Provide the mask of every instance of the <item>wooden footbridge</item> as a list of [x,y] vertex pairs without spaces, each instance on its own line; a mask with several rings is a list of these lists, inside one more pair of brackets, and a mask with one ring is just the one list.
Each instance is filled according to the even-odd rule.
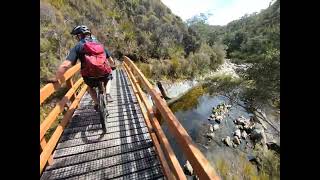
[[[50,83],[40,89],[40,106],[61,87],[66,86],[68,90],[64,97],[60,100],[40,125],[40,179],[128,179],[132,180],[141,179],[177,179],[186,180],[187,178],[174,153],[168,140],[159,123],[159,117],[168,123],[169,130],[193,168],[195,174],[200,180],[219,179],[215,171],[171,111],[165,102],[137,67],[128,57],[124,57],[124,61],[113,73],[111,94],[115,100],[107,105],[109,115],[106,122],[107,132],[103,133],[99,119],[99,114],[93,108],[93,101],[87,92],[87,87],[79,77],[80,64],[75,65],[67,71],[59,82],[54,84]],[[53,125],[59,123],[49,139],[46,135]],[[148,101],[147,94],[151,97],[152,102]],[[77,76],[78,80],[74,82]]]

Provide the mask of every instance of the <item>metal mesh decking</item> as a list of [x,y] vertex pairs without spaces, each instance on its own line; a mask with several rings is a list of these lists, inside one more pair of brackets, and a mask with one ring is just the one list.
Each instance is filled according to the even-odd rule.
[[54,160],[52,166],[47,166],[40,179],[114,179],[121,180],[128,179],[132,180],[143,179],[164,179],[163,173],[151,139],[135,95],[127,76],[120,68],[113,72],[113,78],[111,92],[114,102],[108,104],[107,107],[110,114],[107,120],[107,134],[102,134],[101,126],[98,112],[94,112],[92,100],[88,93],[85,94],[80,103],[78,108],[75,112],[71,121],[63,133],[53,155]]

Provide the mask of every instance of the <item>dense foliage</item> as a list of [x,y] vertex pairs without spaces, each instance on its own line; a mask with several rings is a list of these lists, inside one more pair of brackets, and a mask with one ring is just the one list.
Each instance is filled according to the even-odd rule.
[[270,99],[278,106],[280,106],[279,102],[280,94],[280,1],[276,0],[271,6],[257,14],[247,15],[236,21],[231,22],[225,27],[224,32],[218,31],[221,34],[215,33],[228,47],[227,52],[227,56],[235,62],[238,63],[252,63],[252,66],[248,69],[244,75],[244,79],[245,79],[251,82],[250,88],[247,92],[248,97],[252,100],[260,100],[264,101]]
[[271,100],[279,106],[280,76],[280,0],[276,1],[266,9],[258,13],[247,15],[224,26],[210,26],[207,21],[210,14],[200,14],[184,22],[159,0],[67,0],[40,0],[40,27],[41,31],[40,38],[40,87],[42,84],[42,80],[52,75],[59,63],[64,60],[70,48],[77,42],[69,33],[74,25],[84,24],[90,27],[99,40],[105,44],[112,53],[115,58],[121,58],[123,54],[128,56],[138,64],[146,76],[154,80],[166,78],[176,79],[181,78],[192,78],[216,69],[223,62],[226,57],[237,63],[251,63],[252,65],[242,76],[249,85],[246,92],[248,99],[253,100]]
[[210,45],[217,43],[221,43],[227,46],[227,57],[237,64],[247,63],[251,66],[244,72],[242,77],[246,82],[247,86],[246,93],[247,99],[253,102],[263,102],[271,99],[276,106],[280,107],[280,25],[280,1],[277,0],[266,9],[261,11],[260,13],[254,13],[250,15],[246,15],[239,19],[231,22],[225,26],[211,26],[206,23],[208,16],[203,14],[195,17],[187,22],[191,22],[190,28],[198,34],[200,34],[203,41]]
[[[69,33],[74,26],[80,24],[84,24],[90,27],[94,35],[109,48],[115,58],[119,58],[125,55],[136,61],[147,62],[151,59],[175,59],[175,62],[168,66],[168,76],[177,75],[179,69],[183,69],[185,64],[189,64],[186,59],[191,53],[193,57],[200,59],[204,57],[207,64],[209,64],[214,67],[214,62],[222,61],[222,57],[224,57],[224,49],[219,49],[216,53],[210,52],[210,54],[197,53],[201,46],[200,36],[194,32],[177,16],[171,13],[171,10],[162,4],[160,0],[84,0],[80,1],[76,0],[41,0],[40,5],[40,30],[41,28],[40,41],[41,48],[40,57],[40,73],[41,79],[46,78],[52,74],[60,62],[64,60],[70,48],[74,45],[76,41]],[[187,69],[193,69],[198,62],[194,62]],[[215,49],[220,48],[220,46],[208,47]]]

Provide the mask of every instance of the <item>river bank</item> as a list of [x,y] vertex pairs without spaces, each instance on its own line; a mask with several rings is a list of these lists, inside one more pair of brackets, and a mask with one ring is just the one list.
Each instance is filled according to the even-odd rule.
[[[241,117],[244,119],[251,119],[260,126],[253,128],[257,132],[262,132],[261,137],[261,141],[263,146],[258,153],[264,152],[264,149],[271,149],[275,150],[280,149],[280,112],[276,109],[267,105],[262,105],[253,112],[239,99],[230,99],[224,92],[213,95],[208,94],[201,84],[205,78],[215,76],[228,75],[234,78],[240,78],[236,71],[246,68],[246,66],[236,65],[227,60],[217,71],[195,79],[194,80],[175,82],[161,82],[168,95],[172,99],[177,98],[170,107],[180,122],[208,159],[220,171],[227,166],[231,168],[229,176],[233,176],[240,177],[244,167],[251,167],[251,162],[256,161],[257,149],[250,138],[241,138],[244,130],[239,130],[239,125],[234,122]],[[213,110],[223,103],[231,106],[222,121],[217,125],[216,121],[209,121],[213,114]],[[178,157],[180,164],[185,164],[184,156]],[[182,154],[177,147],[173,146],[177,154]],[[166,123],[162,123],[165,132],[168,131]],[[227,136],[231,142],[230,146],[226,142]],[[234,140],[236,136],[241,136],[237,138],[242,142]],[[174,144],[174,139],[169,139]],[[234,135],[239,132],[241,135]],[[270,151],[265,151],[267,154]]]

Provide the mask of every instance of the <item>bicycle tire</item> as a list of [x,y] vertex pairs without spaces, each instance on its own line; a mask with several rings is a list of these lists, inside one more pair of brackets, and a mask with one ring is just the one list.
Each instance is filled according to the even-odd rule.
[[103,132],[106,132],[106,124],[105,126],[106,117],[108,113],[106,111],[106,103],[104,94],[99,94],[99,100],[100,116],[100,121],[102,126]]

